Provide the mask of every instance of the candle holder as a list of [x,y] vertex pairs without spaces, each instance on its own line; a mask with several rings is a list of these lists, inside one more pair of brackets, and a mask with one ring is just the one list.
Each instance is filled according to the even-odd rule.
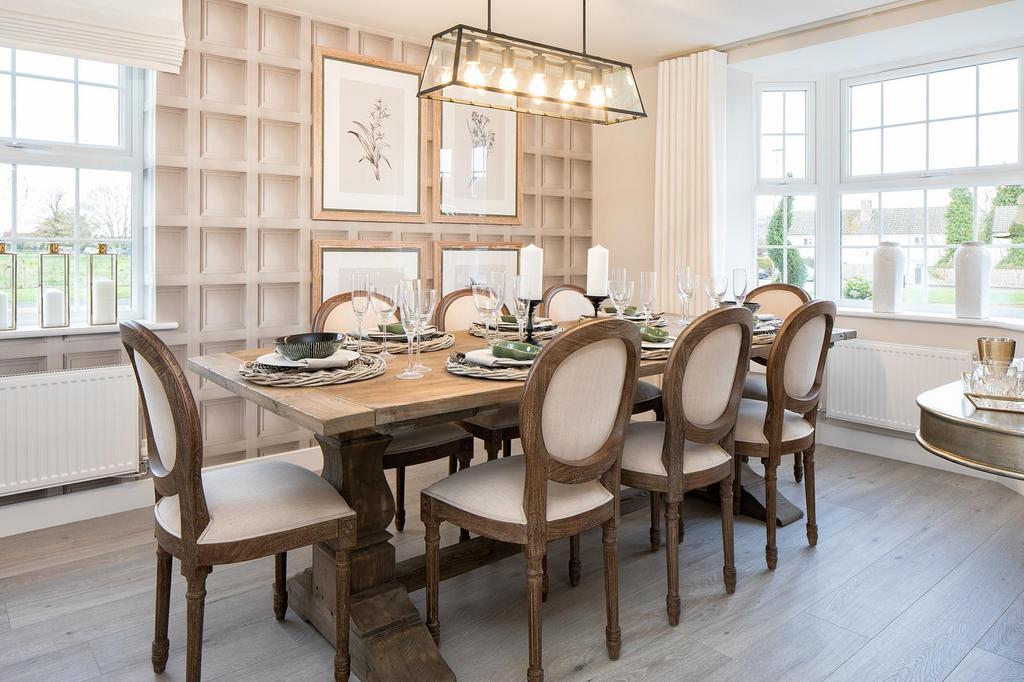
[[608,299],[607,295],[584,295],[590,302],[594,308],[594,313],[593,317],[596,319],[599,315],[601,303]]
[[17,265],[15,253],[7,251],[7,244],[0,241],[0,330],[11,330],[17,327]]
[[88,273],[89,295],[89,325],[103,325],[116,324],[117,318],[117,254],[108,252],[108,245],[104,243],[97,243],[97,253],[89,255],[89,269]]
[[39,254],[39,292],[40,328],[68,327],[70,323],[70,281],[69,254],[60,252],[58,243],[49,243],[47,252]]
[[528,308],[525,343],[536,344],[536,341],[533,335],[534,329],[534,315],[536,307],[543,301],[540,300],[529,300]]

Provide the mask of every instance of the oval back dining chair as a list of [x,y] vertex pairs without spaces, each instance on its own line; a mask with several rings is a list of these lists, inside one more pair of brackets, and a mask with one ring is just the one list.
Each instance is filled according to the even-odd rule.
[[529,623],[529,664],[526,678],[535,682],[543,679],[541,656],[541,608],[544,559],[548,542],[599,526],[603,529],[604,568],[607,621],[605,635],[609,658],[618,658],[621,642],[618,615],[617,536],[620,460],[625,432],[628,425],[640,359],[640,334],[635,324],[613,319],[588,322],[547,343],[535,362],[526,383],[520,411],[525,455],[488,461],[453,475],[421,491],[421,515],[426,527],[427,625],[436,642],[441,638],[438,615],[439,555],[439,523],[448,521],[495,540],[525,545]]
[[[440,331],[465,331],[470,330],[474,322],[480,322],[481,318],[474,303],[472,288],[463,288],[451,292],[443,297],[438,304],[435,311],[433,323]],[[509,310],[507,305],[501,304],[500,315],[509,315]]]
[[[404,531],[407,515],[405,500],[406,467],[448,458],[449,473],[453,473],[460,467],[468,467],[473,455],[473,436],[452,422],[396,431],[383,456],[384,470],[396,470],[395,501],[396,506],[395,527],[400,532]],[[313,332],[351,332],[355,327],[354,317],[349,321],[352,309],[350,293],[344,293],[332,297],[323,303],[315,314]],[[463,531],[460,539],[467,540],[469,536]]]
[[[816,417],[823,374],[836,313],[835,302],[819,300],[802,305],[786,319],[773,342],[767,365],[767,402],[745,398],[741,400],[735,435],[735,450],[737,455],[763,459],[765,470],[766,524],[767,528],[766,561],[769,568],[774,569],[777,563],[776,529],[777,470],[782,455],[802,453],[805,467],[805,485],[808,543],[813,546],[817,543],[817,532],[814,496],[814,460]],[[736,458],[735,505],[739,500],[739,458]]]
[[[356,330],[357,320],[352,303],[352,291],[331,296],[321,304],[314,315],[312,327],[314,332],[320,332],[329,331],[347,333]],[[370,321],[371,327],[376,327],[377,316],[369,306],[366,316]],[[400,319],[397,308],[389,321],[396,321]],[[390,302],[386,297],[374,294],[382,300]]]
[[[628,427],[622,462],[622,484],[650,491],[653,505],[663,497],[667,537],[666,550],[668,583],[666,601],[669,623],[677,626],[680,616],[679,575],[679,523],[684,494],[691,490],[717,484],[720,492],[723,538],[723,577],[727,593],[734,593],[736,581],[733,545],[733,436],[750,349],[754,316],[745,308],[732,307],[713,310],[692,321],[676,342],[669,356],[664,374],[665,422],[635,422]],[[651,526],[652,550],[656,550],[657,529]],[[652,524],[658,521],[652,510]]]
[[349,551],[355,544],[356,514],[330,483],[308,470],[293,464],[274,460],[260,460],[202,471],[202,437],[198,411],[186,378],[166,344],[138,322],[130,321],[119,323],[121,339],[136,376],[146,428],[149,463],[155,490],[155,535],[157,542],[157,584],[152,666],[157,674],[164,672],[169,654],[168,628],[172,557],[178,558],[187,584],[186,681],[200,681],[206,578],[213,566],[275,555],[274,610],[277,619],[283,621],[288,602],[285,581],[287,551],[321,542],[333,552],[337,563],[335,680],[349,679]]
[[576,321],[581,317],[592,317],[594,310],[593,306],[585,294],[585,290],[581,287],[571,284],[559,284],[548,288],[543,295],[543,314],[556,322],[565,322]]

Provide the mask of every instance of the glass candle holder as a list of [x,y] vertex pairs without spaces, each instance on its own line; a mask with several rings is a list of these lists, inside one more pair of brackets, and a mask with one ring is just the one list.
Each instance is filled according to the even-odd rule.
[[89,325],[108,325],[117,323],[117,254],[108,252],[108,247],[106,243],[98,243],[97,252],[89,255],[88,283],[89,287]]
[[17,266],[15,253],[7,251],[8,244],[0,242],[0,330],[11,330],[17,327]]
[[39,254],[39,288],[40,328],[68,327],[70,323],[70,269],[69,254],[60,252],[58,243],[50,243],[47,252]]

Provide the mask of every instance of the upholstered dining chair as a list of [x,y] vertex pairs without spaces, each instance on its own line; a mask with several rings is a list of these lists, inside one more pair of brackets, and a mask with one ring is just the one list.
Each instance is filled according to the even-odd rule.
[[[384,470],[394,469],[396,473],[395,500],[396,504],[395,527],[400,532],[404,530],[407,517],[405,500],[406,494],[406,467],[448,458],[449,473],[453,473],[460,467],[469,466],[473,453],[473,436],[455,424],[447,423],[404,430],[394,433],[383,457]],[[355,319],[352,309],[350,293],[343,293],[330,298],[321,305],[314,316],[313,332],[351,332],[355,327]],[[463,531],[461,539],[468,539],[468,535]]]
[[549,541],[577,534],[592,527],[602,526],[606,601],[606,645],[610,659],[618,658],[621,642],[618,614],[617,536],[621,453],[639,367],[641,334],[631,322],[611,319],[586,323],[545,344],[527,380],[520,408],[524,455],[488,461],[452,475],[421,491],[421,517],[426,525],[427,626],[436,642],[440,640],[438,601],[440,571],[439,524],[446,521],[493,539],[525,546],[529,629],[529,663],[526,679],[537,682],[543,679],[541,648],[541,609],[544,558]]
[[664,373],[665,422],[634,422],[627,429],[622,462],[622,484],[650,491],[653,499],[663,498],[665,519],[668,534],[666,546],[668,584],[666,601],[669,623],[677,626],[680,616],[679,575],[679,519],[684,494],[691,490],[717,484],[720,490],[724,562],[723,575],[727,593],[734,593],[736,582],[733,545],[733,437],[750,348],[753,318],[746,308],[734,307],[709,311],[689,324],[672,349]]
[[[327,299],[319,306],[314,314],[313,323],[313,329],[318,332],[327,331],[340,331],[349,332],[355,330],[357,325],[357,318],[353,308],[351,291],[335,295]],[[368,329],[376,328],[378,317],[370,307],[365,315],[364,324],[368,324]],[[396,322],[400,319],[397,309],[388,322]],[[390,302],[388,298],[375,294],[379,300]]]
[[[814,494],[814,457],[817,407],[819,402],[822,378],[836,313],[835,302],[819,300],[806,303],[788,316],[773,341],[767,364],[767,379],[768,401],[761,401],[744,398],[740,404],[735,433],[735,451],[737,455],[761,458],[765,467],[766,525],[767,531],[766,560],[769,569],[775,569],[777,562],[776,529],[777,470],[782,455],[803,453],[805,470],[806,527],[808,543],[813,546],[817,543],[817,531]],[[739,457],[737,457],[734,485],[734,506],[739,500]]]
[[273,606],[276,618],[283,621],[288,603],[285,579],[287,551],[318,543],[334,552],[337,567],[335,680],[349,679],[349,551],[355,544],[356,514],[334,487],[313,472],[293,464],[272,460],[260,460],[202,472],[202,437],[198,412],[185,375],[166,345],[142,325],[133,321],[119,323],[121,338],[136,377],[145,420],[150,465],[155,491],[155,534],[157,541],[157,584],[152,664],[155,673],[163,673],[169,654],[168,626],[170,603],[172,557],[177,558],[187,583],[186,646],[186,681],[200,681],[206,578],[213,566],[275,555]]

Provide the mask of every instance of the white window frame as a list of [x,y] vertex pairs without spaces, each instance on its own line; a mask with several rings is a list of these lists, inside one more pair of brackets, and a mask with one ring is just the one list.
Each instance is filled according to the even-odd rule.
[[[17,136],[15,78],[17,51],[12,49],[10,72],[0,71],[11,76],[10,90],[12,137],[0,137],[0,164],[62,167],[78,169],[127,171],[131,173],[132,211],[132,254],[131,303],[128,308],[118,308],[119,319],[140,319],[146,316],[147,298],[145,291],[147,257],[144,221],[145,154],[144,119],[145,71],[134,67],[119,66],[120,111],[119,146],[107,146],[22,139]],[[16,174],[12,182],[11,216],[13,232],[10,240],[16,245],[23,238],[18,238],[14,222],[17,208]],[[33,75],[29,77],[65,82],[76,82],[79,61],[75,60],[75,79]],[[78,206],[78,175],[76,171],[76,214]],[[76,87],[75,117],[76,127],[78,119]],[[77,244],[86,240],[76,239],[70,240]],[[37,241],[29,236],[24,240]]]
[[[815,184],[816,180],[816,91],[814,82],[758,82],[756,86],[755,99],[756,160],[755,177],[758,185],[764,187],[792,185],[806,186]],[[805,176],[801,178],[766,178],[761,175],[762,167],[761,153],[763,133],[761,129],[762,94],[766,92],[788,92],[791,91],[805,91]],[[785,171],[785,140],[783,145],[783,166]]]

